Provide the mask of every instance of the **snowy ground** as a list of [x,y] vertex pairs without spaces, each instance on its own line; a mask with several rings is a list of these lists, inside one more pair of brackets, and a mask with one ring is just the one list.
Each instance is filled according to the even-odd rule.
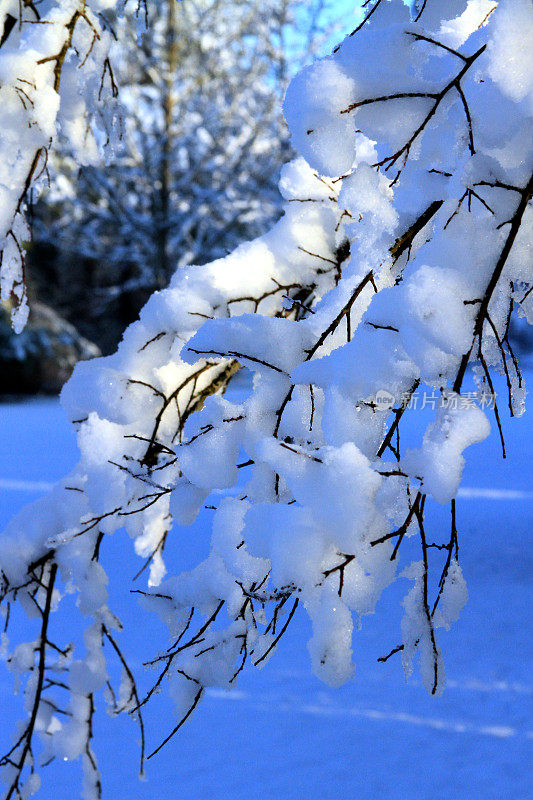
[[[416,679],[406,684],[397,657],[379,665],[376,659],[398,643],[400,585],[384,597],[376,615],[365,618],[355,640],[356,677],[336,692],[324,686],[310,674],[305,647],[307,631],[304,615],[295,619],[277,654],[262,671],[245,674],[237,690],[230,694],[213,691],[166,750],[148,764],[148,783],[139,783],[136,776],[136,729],[129,719],[109,720],[104,713],[97,718],[96,747],[102,770],[105,798],[223,800],[303,800],[524,800],[531,797],[532,683],[528,670],[531,659],[531,559],[526,543],[533,519],[531,446],[533,417],[505,422],[509,461],[499,460],[497,437],[470,449],[460,506],[461,558],[471,597],[459,622],[450,633],[441,633],[449,684],[442,698],[430,698]],[[0,526],[23,504],[35,498],[75,462],[75,444],[56,400],[0,405]],[[123,636],[124,649],[149,658],[164,642],[163,631],[132,608],[126,585],[121,589],[114,607],[126,619],[130,632]],[[72,800],[80,795],[78,765],[51,766],[44,773],[43,800]],[[12,725],[20,714],[19,699],[10,700],[13,684],[3,668],[0,674],[1,706],[0,749],[5,749]],[[169,700],[163,693],[147,717],[149,745],[156,746],[175,723]],[[139,565],[124,555],[126,541],[117,533],[107,545],[121,575],[130,577]],[[190,541],[205,543],[207,513],[184,538],[184,559],[192,558]],[[435,518],[434,525],[447,524],[444,516]]]

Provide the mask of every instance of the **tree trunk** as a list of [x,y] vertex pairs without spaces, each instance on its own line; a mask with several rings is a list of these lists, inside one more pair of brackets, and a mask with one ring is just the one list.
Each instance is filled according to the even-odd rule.
[[171,189],[172,180],[171,169],[171,162],[173,139],[173,118],[176,99],[174,83],[176,70],[178,65],[178,46],[176,32],[177,27],[176,12],[176,0],[167,0],[166,50],[167,56],[166,68],[163,78],[162,105],[162,119],[163,123],[162,140],[162,149],[160,161],[156,229],[156,246],[157,250],[156,279],[158,288],[162,288],[167,285],[173,266],[170,262],[168,250],[168,240],[170,227]]

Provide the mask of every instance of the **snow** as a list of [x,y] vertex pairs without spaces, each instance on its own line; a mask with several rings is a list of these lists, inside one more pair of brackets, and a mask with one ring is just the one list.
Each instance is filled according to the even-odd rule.
[[415,582],[402,601],[402,606],[405,612],[401,622],[402,641],[403,647],[401,654],[401,660],[406,679],[410,680],[414,671],[414,660],[418,658],[422,683],[428,692],[433,696],[440,696],[444,690],[445,680],[445,674],[441,648],[434,643],[424,601],[424,565],[422,561],[413,563],[403,571],[402,576]]
[[[237,690],[209,689],[205,700],[163,753],[148,764],[147,783],[138,782],[136,734],[129,719],[97,712],[95,747],[107,796],[172,799],[177,785],[190,800],[243,800],[258,791],[265,800],[298,800],[306,795],[314,800],[336,800],[340,797],[379,800],[385,796],[422,800],[470,798],[528,800],[531,741],[531,624],[528,610],[532,601],[525,544],[533,521],[533,494],[530,490],[531,462],[523,442],[532,432],[531,420],[504,421],[510,457],[505,463],[499,457],[497,440],[489,439],[471,450],[457,504],[462,534],[460,558],[470,597],[451,633],[442,637],[448,680],[443,696],[435,698],[424,693],[415,678],[404,684],[398,656],[378,665],[384,644],[397,645],[399,614],[365,616],[353,640],[358,673],[340,689],[329,689],[309,672],[306,642],[310,634],[304,615],[294,618],[295,627],[263,670],[244,675]],[[34,485],[37,477],[54,483],[73,465],[76,457],[74,437],[56,401],[3,405],[0,423],[1,522],[6,523],[16,509],[44,489]],[[122,592],[120,605],[126,628],[120,639],[144,685],[150,685],[153,673],[144,671],[140,662],[157,650],[156,636],[165,641],[146,613]],[[38,796],[47,800],[78,795],[79,765],[67,762],[41,770],[42,787]],[[193,530],[184,529],[183,564],[196,562],[198,548],[207,547],[211,512],[206,510]],[[175,724],[174,713],[162,699],[147,716],[150,740],[157,743]],[[124,534],[117,534],[107,545],[117,558],[118,574],[112,579],[117,585],[130,579],[139,566],[121,544]],[[17,698],[3,703],[2,750],[20,713]],[[5,698],[11,696],[12,675],[2,671],[0,689]],[[143,620],[150,621],[153,641],[148,642]],[[65,609],[65,625],[75,611]],[[15,446],[19,455],[15,463],[11,457]],[[390,589],[399,599],[402,589]]]
[[244,366],[269,374],[271,370],[288,374],[305,356],[305,350],[313,344],[309,331],[295,321],[249,314],[243,314],[229,322],[225,320],[208,320],[188,343],[183,358],[187,363],[193,363],[198,359],[194,354],[225,357],[239,354]]
[[355,98],[355,84],[332,59],[326,59],[302,70],[290,84],[287,90],[284,106],[284,113],[292,133],[294,148],[322,175],[340,175],[349,170],[354,160],[355,126],[349,115],[339,116],[337,110],[348,106]]
[[435,421],[427,430],[424,435],[422,446],[419,450],[407,449],[401,465],[410,476],[420,478],[424,491],[433,496],[439,503],[447,503],[457,495],[465,462],[462,452],[468,446],[483,441],[490,433],[490,424],[484,412],[473,403],[461,407],[458,394],[448,393],[443,396],[443,404],[439,406]]
[[[494,30],[489,45],[489,74],[506,95],[517,101],[528,99],[530,110],[533,110],[533,54],[531,46],[531,38],[533,34],[533,10],[529,0],[507,0],[506,4],[501,2],[494,13]],[[513,42],[512,52],[508,49],[511,41]]]
[[459,48],[478,27],[481,20],[485,20],[485,24],[488,19],[495,9],[496,5],[494,0],[468,0],[462,14],[453,19],[443,19],[438,30],[437,35],[438,40],[443,42],[455,49]]

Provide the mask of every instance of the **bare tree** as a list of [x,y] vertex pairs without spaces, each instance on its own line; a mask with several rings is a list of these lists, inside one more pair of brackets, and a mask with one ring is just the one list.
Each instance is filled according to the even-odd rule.
[[[325,36],[321,25],[322,1],[305,6],[297,0],[272,0],[265,2],[210,0],[198,3],[159,0],[148,8],[147,27],[139,41],[134,10],[117,24],[116,79],[125,109],[125,138],[112,163],[80,169],[77,160],[64,151],[56,166],[57,178],[36,219],[36,239],[57,243],[66,252],[62,261],[65,265],[82,255],[106,264],[95,288],[102,310],[121,293],[166,286],[176,267],[219,259],[243,241],[261,234],[279,215],[281,208],[277,187],[280,166],[290,157],[289,135],[280,109],[288,78],[302,60],[309,60]],[[298,49],[286,43],[289,38],[299,42]],[[70,182],[69,192],[64,192],[65,178]]]

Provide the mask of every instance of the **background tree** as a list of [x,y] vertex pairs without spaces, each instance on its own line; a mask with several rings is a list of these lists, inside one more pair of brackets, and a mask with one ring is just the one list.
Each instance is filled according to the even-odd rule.
[[[175,269],[191,263],[203,264],[225,255],[241,242],[261,234],[282,212],[277,185],[280,167],[290,156],[289,134],[280,108],[289,76],[316,51],[328,35],[327,5],[321,0],[308,4],[295,0],[258,0],[182,2],[157,0],[147,6],[146,29],[139,39],[137,15],[133,6],[115,25],[115,76],[123,107],[125,133],[120,150],[110,164],[80,168],[76,157],[65,151],[55,161],[56,180],[38,208],[34,222],[35,255],[32,272],[38,279],[40,296],[53,304],[107,350],[115,346],[126,323],[132,321],[152,290],[166,286]],[[77,278],[73,263],[84,265]],[[52,255],[42,246],[54,244]]]

